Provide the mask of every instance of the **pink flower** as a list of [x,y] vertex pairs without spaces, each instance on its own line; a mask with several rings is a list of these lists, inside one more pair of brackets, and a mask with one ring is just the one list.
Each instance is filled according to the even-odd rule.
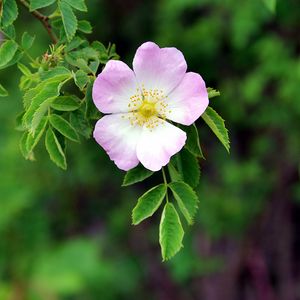
[[120,61],[110,60],[95,81],[93,88],[93,99],[96,106],[102,113],[108,114],[100,119],[96,124],[94,132],[94,138],[105,150],[109,156],[119,168],[126,171],[135,167],[140,161],[143,166],[152,171],[157,171],[167,164],[172,156],[181,150],[186,141],[186,133],[166,120],[168,120],[185,125],[190,125],[199,118],[208,106],[208,96],[205,83],[199,74],[191,72],[186,73],[187,65],[182,53],[177,48],[159,48],[154,42],[146,42],[138,48],[133,61],[133,71],[124,63]]

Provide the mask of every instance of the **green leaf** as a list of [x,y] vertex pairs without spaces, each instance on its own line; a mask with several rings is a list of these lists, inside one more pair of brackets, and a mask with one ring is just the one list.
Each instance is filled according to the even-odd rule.
[[92,128],[86,119],[83,111],[79,109],[75,111],[70,114],[70,122],[74,129],[75,128],[76,128],[77,132],[86,138],[90,138],[92,132]]
[[31,0],[30,3],[30,11],[32,11],[45,7],[49,6],[55,2],[57,0]]
[[26,144],[27,151],[28,153],[32,152],[40,140],[45,130],[47,123],[48,120],[47,117],[43,117],[40,122],[36,129],[34,134],[30,133],[29,133],[27,137]]
[[158,209],[162,202],[166,194],[167,190],[166,186],[165,184],[161,184],[157,186],[152,188],[140,197],[137,204],[133,210],[132,213],[132,221],[134,225],[136,225],[143,221],[145,219],[153,215],[156,210]]
[[4,69],[15,64],[16,63],[22,58],[23,54],[24,53],[18,50],[17,51],[13,57],[6,65],[2,66],[0,66],[0,69]]
[[187,221],[189,225],[193,225],[193,220],[198,208],[198,198],[196,194],[192,188],[190,186],[183,182],[173,182],[169,184],[169,186],[177,202],[180,209]]
[[6,27],[9,26],[17,19],[18,15],[18,8],[15,0],[3,0],[3,4],[2,23],[2,27]]
[[171,160],[168,165],[168,168],[170,176],[172,181],[179,181],[183,180],[182,176],[181,175],[176,169],[173,163],[171,162],[174,160]]
[[69,52],[77,48],[82,45],[82,44],[86,42],[86,41],[77,36],[75,36],[71,42],[66,46],[65,51],[68,52]]
[[[26,93],[24,97],[24,101],[30,101],[29,106],[23,118],[23,123],[25,127],[30,129],[32,126],[33,119],[36,112],[40,107],[47,99],[51,99],[52,100],[46,103],[50,105],[50,103],[53,99],[59,95],[60,88],[62,84],[61,81],[56,81],[54,77],[53,81],[51,80],[45,81],[41,83],[35,88],[30,90]],[[39,124],[35,123],[34,125],[35,127]],[[32,99],[29,98],[32,96]]]
[[209,99],[210,98],[214,98],[212,97],[220,96],[220,92],[217,90],[209,87],[207,89]]
[[61,66],[58,66],[45,72],[41,73],[41,78],[44,82],[44,80],[53,79],[54,77],[58,80],[60,80],[62,81],[72,77],[72,73],[66,68]]
[[28,132],[24,132],[22,135],[22,136],[19,143],[19,147],[21,152],[25,159],[27,159],[29,154],[28,150],[27,149],[27,144]]
[[30,133],[35,134],[35,132],[41,121],[46,113],[47,113],[52,102],[56,97],[57,96],[55,96],[45,100],[45,101],[41,103],[34,113],[32,118],[30,130],[29,129]]
[[182,175],[183,181],[184,181],[194,188],[199,184],[200,176],[200,171],[199,164],[197,158],[186,149],[184,149],[180,152],[181,166],[180,170]]
[[78,24],[77,23],[77,19],[71,7],[68,3],[64,1],[60,1],[59,3],[58,1],[58,6],[61,13],[62,18],[65,32],[67,37],[67,40],[70,42],[76,33]]
[[6,89],[0,84],[0,97],[4,97],[8,96],[8,93]]
[[0,68],[6,66],[13,58],[17,51],[18,47],[17,43],[12,40],[8,40],[3,43],[2,44],[0,48]]
[[60,116],[55,114],[52,114],[50,117],[50,122],[52,126],[64,136],[69,139],[76,142],[79,142],[79,138],[77,133],[75,129],[72,127],[70,123]]
[[73,111],[78,109],[80,105],[80,99],[75,96],[60,96],[56,98],[55,98],[53,102],[51,103],[51,107],[56,110],[61,111]]
[[32,45],[34,41],[35,37],[30,35],[26,32],[24,32],[22,36],[22,40],[21,44],[23,49],[28,50]]
[[23,64],[22,63],[18,63],[18,65],[17,65],[20,71],[26,76],[31,76],[32,74],[30,70]]
[[147,169],[140,164],[138,166],[133,169],[129,170],[126,174],[124,178],[122,186],[128,186],[142,181],[147,178],[151,176],[154,172],[151,171]]
[[228,133],[228,130],[226,129],[224,121],[218,113],[210,107],[208,107],[204,113],[203,112],[202,117],[206,123],[211,129],[215,134],[220,141],[224,146],[229,154],[230,144]]
[[71,6],[75,9],[76,9],[80,11],[86,12],[87,10],[87,8],[84,0],[63,0],[61,1],[65,2]]
[[85,98],[86,106],[86,118],[89,120],[99,120],[101,116],[99,111],[95,105],[93,101],[92,94],[93,82],[91,82],[87,85]]
[[179,216],[173,204],[171,203],[166,203],[161,218],[159,229],[159,239],[163,261],[167,260],[174,256],[182,247],[182,242],[184,235],[184,233]]
[[75,83],[79,88],[82,91],[89,81],[89,77],[83,70],[79,70],[77,71],[76,72],[74,78]]
[[87,73],[93,73],[93,70],[90,69],[86,60],[82,58],[80,58],[76,60],[76,66],[78,67]]
[[[15,39],[16,35],[15,29],[14,25],[10,25],[6,27],[2,27],[1,30],[5,36],[12,40]],[[1,19],[1,15],[0,18]],[[1,20],[0,21],[1,23]]]
[[185,129],[185,130],[187,134],[187,141],[185,147],[194,155],[201,158],[204,158],[200,144],[198,132],[198,130],[195,124],[193,124]]
[[267,8],[274,14],[276,10],[276,0],[263,0],[264,3]]
[[15,122],[16,124],[15,129],[19,131],[23,131],[27,128],[24,128],[22,121],[23,117],[25,112],[23,111],[17,115]]
[[89,22],[85,20],[80,20],[78,23],[78,30],[84,33],[88,34],[92,33],[92,27],[90,23],[91,22]]
[[48,128],[48,129],[46,133],[45,144],[47,152],[48,151],[50,158],[56,165],[65,170],[67,167],[66,158],[63,150],[62,149],[61,145],[58,140],[55,134],[51,128]]

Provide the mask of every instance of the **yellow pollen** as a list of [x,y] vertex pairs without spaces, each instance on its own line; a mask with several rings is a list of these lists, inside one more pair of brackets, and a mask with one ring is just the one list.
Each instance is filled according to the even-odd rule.
[[168,103],[165,102],[167,97],[164,94],[163,90],[153,89],[146,89],[142,83],[142,87],[136,89],[136,94],[129,97],[128,107],[131,113],[128,117],[129,122],[133,126],[145,126],[152,131],[156,127],[161,124],[163,124],[163,120],[166,119],[167,113],[171,113],[171,110],[167,109]]
[[157,115],[157,111],[155,107],[155,103],[153,102],[149,102],[145,100],[144,100],[139,109],[138,110],[141,115],[148,119],[149,118]]

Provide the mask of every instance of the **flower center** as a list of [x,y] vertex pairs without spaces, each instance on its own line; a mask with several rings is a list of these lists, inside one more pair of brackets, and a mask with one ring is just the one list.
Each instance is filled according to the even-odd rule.
[[158,113],[155,106],[156,103],[154,102],[150,102],[146,100],[144,100],[138,110],[139,113],[144,117],[148,119],[149,118],[153,116],[156,116]]
[[[168,103],[166,103],[166,99],[169,96],[165,96],[162,90],[152,89],[146,90],[142,84],[142,89],[137,88],[135,95],[131,96],[128,105],[129,111],[133,114],[130,114],[128,118],[132,126],[145,126],[151,130],[156,127],[161,123],[163,123],[162,119],[166,119],[166,115],[167,111],[171,112],[168,108]],[[121,116],[124,118],[126,116]]]

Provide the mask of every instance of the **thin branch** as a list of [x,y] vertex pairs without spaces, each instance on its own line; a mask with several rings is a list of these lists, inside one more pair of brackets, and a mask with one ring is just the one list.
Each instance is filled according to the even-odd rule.
[[[30,12],[30,13],[40,21],[46,29],[53,43],[55,44],[59,41],[58,40],[56,36],[52,30],[52,28],[49,22],[49,17],[42,14],[38,11],[37,10]],[[20,3],[25,7],[30,10],[30,7],[26,0],[19,0]]]

